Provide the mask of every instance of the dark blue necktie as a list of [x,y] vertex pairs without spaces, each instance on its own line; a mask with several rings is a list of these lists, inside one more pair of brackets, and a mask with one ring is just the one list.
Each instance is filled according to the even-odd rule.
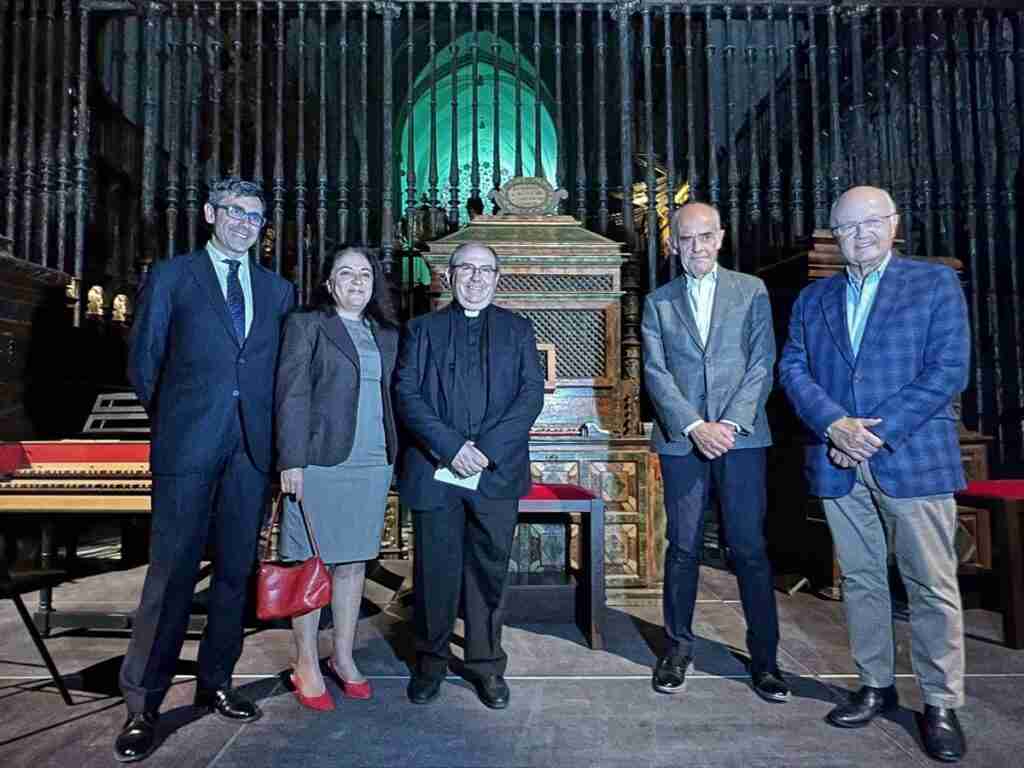
[[242,343],[245,338],[245,300],[238,274],[240,266],[240,261],[235,259],[225,259],[224,263],[228,264],[229,272],[227,280],[227,303],[238,341]]

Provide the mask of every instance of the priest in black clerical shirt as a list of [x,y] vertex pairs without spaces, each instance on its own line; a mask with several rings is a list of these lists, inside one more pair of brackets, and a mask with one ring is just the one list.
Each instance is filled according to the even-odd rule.
[[408,435],[399,470],[399,492],[414,514],[416,667],[407,691],[411,702],[425,704],[436,698],[448,669],[449,641],[462,596],[465,627],[464,672],[485,705],[498,709],[508,705],[509,691],[503,676],[508,659],[501,646],[501,597],[507,581],[509,553],[516,524],[519,498],[530,490],[528,434],[543,405],[543,382],[532,323],[526,318],[492,304],[499,277],[497,257],[492,249],[480,243],[465,243],[450,258],[448,276],[455,300],[448,307],[410,321],[402,342],[397,371],[395,407]]

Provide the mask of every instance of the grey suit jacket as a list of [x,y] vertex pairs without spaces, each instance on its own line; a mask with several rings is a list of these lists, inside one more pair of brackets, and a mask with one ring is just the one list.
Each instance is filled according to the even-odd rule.
[[[277,463],[280,470],[311,465],[332,466],[348,459],[354,442],[359,398],[360,368],[358,352],[342,321],[332,309],[294,312],[286,319],[277,371],[275,403]],[[381,357],[382,369],[381,392],[388,462],[393,464],[397,451],[397,435],[392,406],[391,383],[397,355],[398,331],[370,320],[370,326]]]
[[764,405],[772,388],[776,350],[769,299],[763,280],[719,266],[718,278],[707,345],[703,346],[686,293],[686,275],[678,277],[646,297],[642,325],[645,385],[654,406],[656,418],[652,435],[652,448],[659,453],[686,456],[694,446],[683,430],[696,420],[735,422],[741,430],[736,439],[735,449],[770,446],[771,436]]

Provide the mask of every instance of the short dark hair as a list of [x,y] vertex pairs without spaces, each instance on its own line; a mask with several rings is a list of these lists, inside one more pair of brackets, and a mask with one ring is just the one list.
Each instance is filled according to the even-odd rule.
[[373,275],[373,285],[371,297],[364,310],[364,314],[372,318],[382,325],[397,326],[396,314],[388,280],[384,272],[376,250],[360,246],[346,246],[338,247],[329,260],[321,287],[321,297],[315,304],[325,311],[333,311],[335,306],[334,301],[326,287],[326,282],[334,271],[334,267],[341,258],[350,253],[356,253],[365,257],[370,265]]
[[258,199],[263,207],[266,208],[266,198],[262,187],[254,182],[248,181],[236,176],[228,176],[214,180],[210,183],[207,201],[210,205],[217,206],[225,197],[253,197]]
[[484,204],[482,199],[477,196],[472,196],[467,199],[466,206],[468,212],[478,215],[482,215],[484,212]]
[[451,269],[455,266],[456,258],[465,251],[471,248],[479,248],[490,252],[494,259],[496,268],[499,266],[499,259],[497,254],[492,247],[481,242],[472,241],[463,243],[454,249],[449,258],[448,268]]

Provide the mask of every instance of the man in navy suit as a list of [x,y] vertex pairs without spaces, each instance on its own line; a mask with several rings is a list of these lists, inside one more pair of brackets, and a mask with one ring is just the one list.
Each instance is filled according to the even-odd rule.
[[294,286],[248,257],[264,222],[265,201],[261,187],[234,177],[212,183],[204,214],[213,231],[206,248],[155,264],[142,287],[130,339],[128,375],[151,420],[152,524],[151,556],[131,641],[119,677],[129,716],[115,743],[115,757],[124,763],[143,759],[155,749],[157,711],[171,683],[185,635],[200,561],[209,544],[214,564],[206,629],[199,647],[195,704],[236,722],[259,718],[259,709],[230,688],[232,672],[241,652],[243,609],[269,484],[274,377],[282,321],[294,304]]
[[496,710],[508,706],[509,690],[503,676],[508,659],[501,646],[501,605],[520,497],[530,491],[529,432],[543,405],[543,379],[531,320],[492,304],[499,277],[495,251],[481,243],[464,243],[451,254],[448,273],[455,301],[443,309],[411,320],[401,344],[395,383],[395,408],[410,438],[402,453],[399,488],[403,500],[414,511],[414,616],[417,663],[407,691],[411,702],[424,705],[437,697],[448,667],[449,643],[461,599],[465,618],[464,673],[485,705]]
[[902,258],[892,249],[899,218],[891,197],[880,188],[854,187],[842,195],[832,208],[831,226],[847,265],[845,271],[806,287],[796,301],[780,366],[780,381],[809,434],[805,465],[811,495],[822,498],[842,573],[851,648],[862,687],[827,716],[832,725],[849,728],[865,726],[881,712],[898,705],[894,679],[894,647],[887,565],[890,552],[895,555],[909,598],[913,666],[924,698],[923,741],[929,755],[953,763],[965,754],[965,741],[955,710],[964,703],[964,655],[962,619],[954,539],[958,522],[953,492],[965,486],[954,402],[967,383],[970,350],[967,310],[957,275],[947,266]]
[[790,692],[777,666],[778,618],[764,531],[766,508],[765,473],[767,447],[772,443],[764,406],[772,387],[775,346],[769,298],[762,280],[717,265],[724,234],[717,209],[699,202],[681,207],[673,216],[670,243],[684,273],[646,297],[642,325],[645,383],[656,413],[651,446],[659,455],[664,484],[667,536],[663,597],[664,619],[668,648],[655,665],[652,682],[655,691],[674,695],[684,689],[695,646],[693,619],[699,580],[699,564],[704,516],[712,489],[718,491],[724,531],[738,579],[747,629],[753,691],[769,702],[785,702]]

